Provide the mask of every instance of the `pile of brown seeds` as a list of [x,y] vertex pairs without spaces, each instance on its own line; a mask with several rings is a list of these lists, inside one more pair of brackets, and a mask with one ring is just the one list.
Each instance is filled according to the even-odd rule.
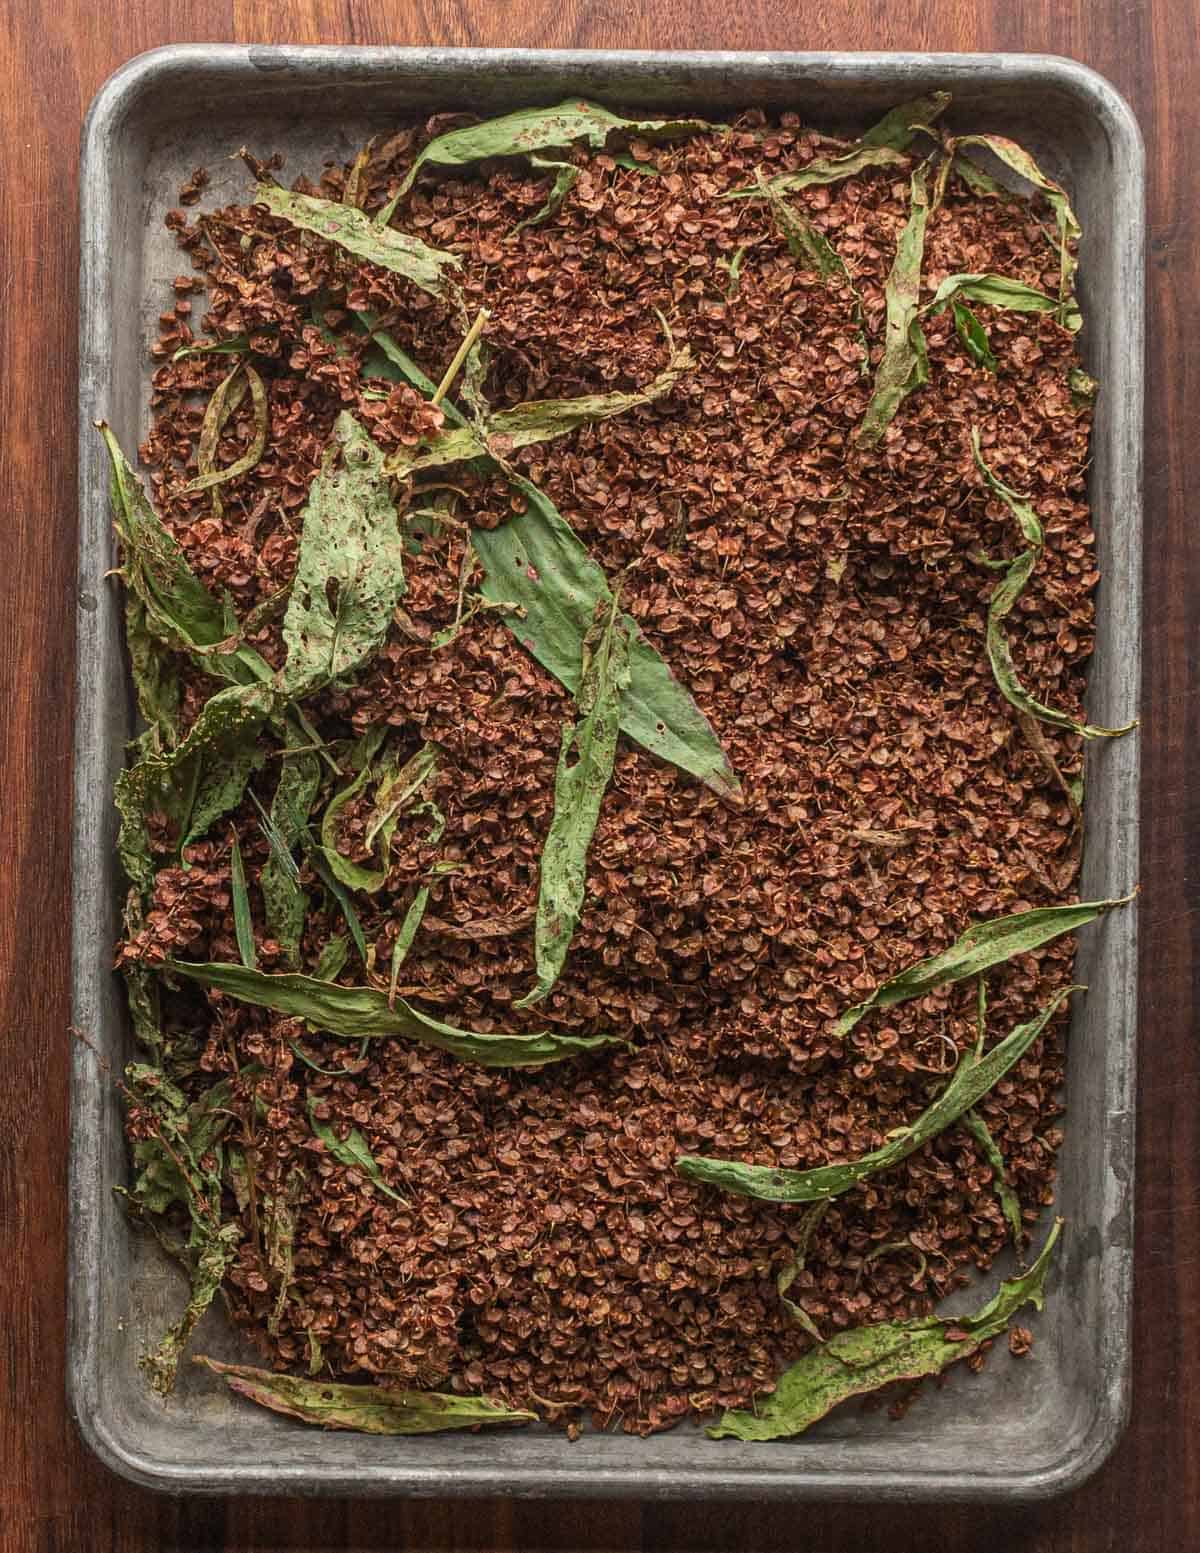
[[[403,205],[404,229],[460,256],[469,310],[486,306],[492,405],[640,388],[685,340],[696,363],[664,399],[511,456],[569,521],[711,723],[745,790],[740,809],[623,740],[589,856],[586,905],[560,982],[537,1011],[512,1010],[531,982],[532,926],[567,693],[486,609],[436,652],[429,639],[453,621],[469,526],[499,526],[520,499],[504,480],[452,470],[452,522],[419,534],[406,561],[409,591],[384,648],[351,688],[322,693],[305,708],[324,738],[348,737],[384,720],[415,748],[434,739],[446,753],[432,793],[447,823],[435,849],[421,819],[400,819],[385,886],[359,913],[380,967],[431,861],[448,860],[403,971],[403,995],[473,1030],[619,1031],[631,1045],[529,1071],[490,1072],[401,1039],[355,1046],[263,1010],[183,987],[165,1009],[188,1096],[228,1076],[260,1191],[294,1195],[294,1283],[283,1301],[249,1202],[225,1291],[234,1316],[273,1363],[342,1375],[497,1396],[575,1429],[582,1419],[644,1433],[769,1390],[782,1364],[811,1345],[780,1304],[774,1280],[790,1259],[803,1211],[730,1196],[678,1177],[674,1157],[690,1151],[801,1168],[860,1156],[922,1110],[976,1036],[973,982],[868,1017],[844,1040],[831,1035],[834,1016],[909,963],[945,947],[972,922],[1069,896],[1079,864],[1079,831],[1061,780],[1080,771],[1080,739],[1047,726],[1032,741],[994,683],[983,634],[996,574],[980,561],[1015,553],[1012,514],[984,487],[969,446],[976,425],[991,469],[1030,499],[1045,528],[1045,553],[1007,628],[1023,682],[1038,698],[1079,713],[1097,580],[1084,484],[1091,411],[1071,396],[1075,338],[1050,317],[977,306],[999,364],[992,374],[969,359],[948,311],[926,321],[930,382],[905,400],[877,450],[853,443],[871,392],[861,330],[879,356],[886,279],[910,205],[907,172],[879,169],[792,196],[840,253],[854,281],[824,280],[791,256],[764,202],[720,195],[840,149],[826,137],[748,112],[733,127],[624,157],[573,151],[581,176],[554,217],[515,231],[546,200],[548,179],[512,161],[421,180]],[[154,348],[153,427],[142,448],[157,508],[203,582],[259,622],[247,638],[273,667],[282,661],[279,599],[295,570],[300,510],[340,410],[350,409],[388,451],[436,428],[437,414],[414,389],[367,377],[355,310],[369,309],[436,383],[462,341],[462,316],[407,283],[248,204],[167,220],[190,259]],[[923,1312],[999,1254],[1007,1235],[989,1164],[958,1125],[829,1206],[790,1293],[823,1332]],[[236,961],[229,838],[236,832],[252,885],[269,854],[250,795],[175,867],[165,819],[153,837],[165,862],[123,962]],[[996,272],[1056,293],[1060,261],[1044,211],[1024,199],[979,196],[952,177],[925,239],[924,288],[955,272]],[[1065,1012],[980,1107],[1030,1223],[1053,1195],[1065,1022]],[[268,447],[255,469],[219,490],[189,494],[206,400],[230,369],[227,355],[174,355],[182,345],[245,336],[269,395]],[[989,1031],[1005,1033],[1071,980],[1069,939],[991,973]],[[461,119],[446,117],[392,136],[357,175],[366,211],[380,208],[423,143]],[[360,1132],[399,1202],[329,1155],[310,1118]],[[341,918],[304,862],[314,896],[301,961],[310,972]],[[234,463],[255,434],[249,399],[226,422],[215,461]],[[218,686],[182,660],[185,722]],[[349,169],[331,165],[309,191],[340,199]],[[362,858],[363,815],[348,810],[341,850]],[[259,920],[259,966],[280,966]],[[194,205],[206,183],[199,171],[180,197]],[[270,803],[270,768],[250,783]]]

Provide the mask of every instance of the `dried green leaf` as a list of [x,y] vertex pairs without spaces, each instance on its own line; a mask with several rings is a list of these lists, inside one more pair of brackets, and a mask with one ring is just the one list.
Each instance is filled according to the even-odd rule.
[[866,146],[886,146],[901,152],[908,151],[918,130],[927,129],[945,112],[952,100],[951,93],[938,91],[901,104],[891,110],[862,136],[860,144]]
[[236,938],[240,957],[243,965],[251,969],[258,968],[252,916],[241,849],[235,832],[231,844],[231,884]]
[[606,613],[584,639],[578,699],[581,722],[564,725],[555,782],[554,813],[542,852],[535,934],[536,985],[512,1006],[523,1009],[542,999],[554,985],[565,961],[584,900],[588,851],[612,773],[618,738],[621,693],[629,682],[629,636],[618,618],[618,599],[614,595]]
[[504,1408],[483,1398],[306,1380],[253,1367],[227,1364],[200,1355],[194,1360],[222,1377],[233,1392],[272,1410],[329,1429],[342,1429],[381,1435],[413,1435],[490,1425],[536,1421],[537,1414]]
[[913,1380],[936,1374],[976,1352],[984,1342],[1003,1333],[1012,1317],[1028,1302],[1042,1310],[1046,1280],[1062,1220],[1057,1220],[1034,1264],[1025,1275],[1002,1282],[998,1292],[978,1313],[957,1317],[930,1316],[897,1323],[883,1323],[842,1331],[795,1362],[782,1373],[772,1394],[757,1401],[753,1411],[728,1411],[707,1432],[711,1438],[731,1437],[746,1441],[764,1441],[797,1436],[849,1398],[871,1392],[898,1380]]
[[152,808],[161,810],[175,823],[178,834],[177,852],[205,834],[211,825],[239,803],[250,774],[263,760],[256,737],[275,703],[271,691],[265,686],[231,686],[209,698],[185,740],[169,753],[148,753],[118,775],[114,798],[122,817],[117,847],[128,878],[142,891],[150,889],[154,875],[145,816]]
[[177,669],[155,633],[150,629],[147,610],[143,600],[131,589],[125,589],[125,638],[140,715],[153,733],[158,750],[171,749],[178,743],[180,735],[179,720],[181,690]]
[[1078,408],[1093,403],[1100,387],[1098,382],[1081,368],[1075,367],[1068,372],[1068,384],[1072,397],[1073,404]]
[[250,340],[247,334],[239,334],[222,340],[196,342],[179,348],[173,353],[171,360],[173,364],[193,356],[206,355],[238,355],[250,350]]
[[[322,820],[321,837],[326,861],[339,880],[351,889],[374,894],[384,885],[388,874],[390,849],[398,818],[405,806],[436,771],[438,755],[435,745],[425,743],[408,762],[400,765],[393,747],[379,754],[377,742],[365,755],[355,778],[332,799]],[[373,783],[377,785],[375,801],[367,823],[364,844],[370,849],[379,841],[380,869],[372,869],[344,857],[337,849],[341,812],[349,802]],[[386,732],[385,727],[372,731],[378,741]]]
[[885,286],[886,312],[884,352],[876,374],[874,392],[856,436],[861,447],[877,445],[907,394],[928,381],[928,368],[925,342],[919,319],[919,298],[928,206],[926,167],[924,163],[911,173],[911,213],[898,243],[896,257]]
[[941,282],[931,300],[922,311],[934,317],[954,300],[960,298],[1019,312],[1054,313],[1058,306],[1055,299],[1036,289],[1005,276],[988,273],[954,273]]
[[819,228],[792,208],[784,196],[770,185],[759,168],[757,174],[759,185],[769,202],[773,220],[786,241],[791,256],[803,260],[825,280],[838,273],[849,278],[846,266]]
[[1005,199],[1015,197],[1008,190],[968,156],[955,154],[952,161],[952,171],[958,175],[976,197]]
[[365,966],[368,959],[368,948],[359,917],[347,889],[332,871],[326,858],[323,848],[316,844],[306,832],[301,838],[301,843],[310,862],[339,908],[349,931],[351,939]]
[[990,341],[986,331],[968,306],[956,298],[951,304],[956,331],[961,342],[972,360],[994,373],[997,368],[997,360],[990,347]]
[[347,936],[337,935],[328,941],[322,948],[314,973],[316,979],[324,981],[333,982],[343,969],[349,957],[350,942]]
[[952,1125],[1001,1079],[1034,1042],[1065,997],[1080,987],[1062,989],[1032,1021],[1017,1026],[978,1062],[960,1062],[944,1091],[910,1126],[896,1130],[882,1147],[854,1161],[801,1170],[746,1165],[733,1161],[686,1155],[678,1157],[675,1164],[679,1175],[743,1196],[775,1202],[813,1202],[838,1196],[870,1176],[889,1169]]
[[206,1236],[196,1252],[189,1299],[181,1318],[169,1328],[158,1345],[140,1360],[154,1389],[165,1396],[174,1389],[179,1361],[195,1327],[212,1303],[235,1254],[241,1235],[240,1224],[230,1223]]
[[1019,1199],[1008,1181],[1003,1157],[983,1117],[978,1111],[970,1110],[962,1118],[963,1124],[979,1146],[992,1172],[994,1189],[1013,1240],[1014,1247],[1020,1248],[1023,1226]]
[[389,221],[399,201],[410,190],[422,166],[461,167],[492,158],[521,156],[552,149],[563,150],[580,143],[601,151],[615,130],[650,141],[677,139],[715,127],[699,119],[627,120],[596,104],[574,98],[548,108],[530,108],[450,132],[435,139],[421,151],[393,197],[376,219],[381,223]]
[[357,1169],[379,1190],[396,1201],[408,1206],[408,1201],[385,1182],[381,1170],[362,1134],[357,1128],[351,1127],[346,1137],[340,1138],[332,1125],[319,1119],[315,1113],[321,1100],[311,1094],[308,1098],[308,1112],[313,1132],[321,1141],[330,1155],[340,1163]]
[[[536,487],[515,474],[510,482],[525,499],[525,510],[494,530],[475,529],[471,539],[484,567],[483,596],[494,605],[513,600],[525,610],[524,617],[506,616],[510,628],[520,643],[575,695],[579,687],[583,644],[599,603],[612,600],[606,577],[550,500]],[[654,755],[694,775],[722,797],[737,802],[741,800],[741,788],[710,725],[659,654],[646,641],[631,616],[622,615],[622,624],[629,634],[629,683],[621,698],[621,730]]]
[[653,165],[644,162],[640,162],[629,152],[617,152],[611,157],[615,164],[626,170],[635,172],[645,176],[661,176],[661,169]]
[[1014,515],[1029,546],[1012,561],[989,601],[986,635],[987,651],[997,685],[1006,699],[1021,713],[1088,738],[1119,737],[1130,731],[1137,725],[1135,720],[1124,726],[1113,728],[1079,722],[1068,714],[1044,705],[1031,696],[1021,684],[1003,626],[1025,587],[1040,557],[1043,540],[1042,527],[1031,505],[996,476],[983,458],[979,430],[973,427],[971,438],[975,461],[989,489],[1000,498]]
[[763,198],[770,192],[781,194],[795,192],[808,187],[830,185],[876,167],[908,167],[908,158],[899,151],[885,145],[868,145],[862,143],[838,157],[815,159],[797,172],[776,175],[763,186],[746,186],[720,195],[720,199]]
[[551,160],[531,154],[530,165],[538,171],[554,171],[555,179],[547,198],[535,213],[521,222],[513,229],[514,233],[539,224],[548,219],[557,212],[566,196],[574,186],[580,175],[581,169],[573,164]]
[[292,851],[307,828],[308,818],[320,785],[320,766],[314,754],[305,752],[283,756],[269,816],[264,816],[264,830],[271,853],[260,874],[260,887],[263,898],[268,934],[278,942],[285,967],[295,968],[299,966],[301,941],[308,908],[308,897],[299,884],[299,870]]
[[1081,238],[1081,230],[1065,190],[1042,172],[1035,161],[1020,145],[1005,137],[993,135],[969,135],[958,138],[959,147],[974,146],[985,147],[1021,177],[1041,191],[1054,213],[1057,227],[1060,259],[1060,291],[1058,311],[1059,322],[1074,333],[1082,326],[1082,319],[1074,293],[1074,277],[1078,265],[1070,246]]
[[[436,385],[412,358],[399,346],[388,332],[377,328],[375,315],[367,311],[359,311],[354,315],[373,341],[374,347],[363,359],[362,374],[365,378],[380,377],[390,381],[407,383],[429,398],[436,392]],[[469,424],[467,418],[450,400],[443,398],[439,405],[446,419],[456,425],[465,426]]]
[[288,1173],[283,1191],[263,1194],[264,1246],[267,1265],[277,1275],[279,1284],[275,1307],[267,1322],[268,1333],[273,1336],[278,1333],[293,1280],[294,1270],[294,1246],[296,1223],[296,1208],[303,1193],[304,1175],[294,1167]]
[[396,606],[405,591],[402,538],[383,467],[384,455],[352,415],[342,411],[335,424],[335,440],[343,467],[334,469],[332,447],[312,483],[305,509],[295,578],[282,629],[288,655],[279,679],[285,694],[296,699],[348,675],[382,644]]
[[399,449],[384,465],[389,474],[401,478],[422,470],[487,455],[502,459],[515,449],[561,437],[585,425],[596,424],[667,395],[681,376],[694,365],[689,349],[685,346],[672,354],[668,366],[641,390],[557,400],[533,401],[490,414],[480,427],[454,426],[434,434],[420,447]]
[[[191,494],[210,489],[246,474],[258,464],[265,448],[269,429],[269,415],[266,391],[262,378],[248,362],[239,362],[213,393],[203,421],[197,460],[199,475],[184,487],[183,494]],[[241,396],[237,391],[243,372],[251,392],[254,415],[254,437],[246,453],[224,469],[215,468],[216,449],[225,426],[236,408]]]
[[477,1062],[488,1067],[534,1066],[579,1055],[613,1044],[621,1044],[621,1038],[612,1035],[572,1036],[546,1031],[523,1033],[470,1033],[444,1023],[398,999],[395,1008],[389,1008],[387,995],[369,987],[346,987],[296,974],[266,974],[230,964],[200,964],[168,960],[168,970],[245,1002],[306,1020],[315,1027],[349,1039],[404,1036],[446,1049],[461,1060]]
[[416,238],[393,230],[380,219],[372,220],[355,207],[326,199],[290,192],[274,184],[259,183],[254,192],[254,202],[301,229],[312,232],[359,258],[400,275],[431,295],[440,298],[448,293],[447,271],[461,267],[458,256],[428,246]]
[[737,296],[740,289],[740,276],[742,267],[749,245],[743,244],[737,248],[728,264],[728,283],[725,293],[725,298],[728,302]]
[[1113,908],[1126,905],[1132,896],[1029,910],[975,924],[943,952],[915,963],[874,990],[870,997],[843,1013],[833,1027],[838,1037],[848,1034],[870,1010],[887,1008],[983,972],[1018,955],[1032,952],[1066,933],[1075,931]]
[[824,1342],[824,1337],[802,1305],[788,1298],[788,1292],[803,1269],[812,1237],[828,1207],[830,1199],[821,1199],[812,1204],[802,1217],[791,1261],[777,1274],[776,1287],[780,1302],[791,1318],[817,1342]]

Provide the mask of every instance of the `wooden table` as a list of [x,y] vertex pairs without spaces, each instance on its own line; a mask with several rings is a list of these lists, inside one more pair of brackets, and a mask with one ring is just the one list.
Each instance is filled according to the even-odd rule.
[[[0,565],[0,1266],[0,1540],[4,1553],[115,1553],[215,1549],[646,1549],[1031,1553],[1179,1553],[1200,1543],[1200,1046],[1193,941],[1200,928],[1200,841],[1190,840],[1198,805],[1188,788],[1185,753],[1197,728],[1197,625],[1188,602],[1200,568],[1192,531],[1200,522],[1200,230],[1200,37],[1193,0],[827,0],[807,6],[776,0],[407,0],[125,0],[107,7],[84,0],[5,0],[0,9],[3,301],[0,317],[0,486],[8,532]],[[67,931],[74,607],[77,143],[80,118],[104,77],[130,55],[170,41],[310,42],[650,47],[674,41],[698,48],[1019,49],[1069,54],[1104,72],[1133,103],[1149,145],[1150,327],[1147,465],[1145,759],[1136,1362],[1134,1421],[1112,1461],[1074,1498],[1029,1509],[774,1507],[639,1504],[176,1501],[128,1488],[89,1458],[66,1416],[63,1389],[67,1100]]]

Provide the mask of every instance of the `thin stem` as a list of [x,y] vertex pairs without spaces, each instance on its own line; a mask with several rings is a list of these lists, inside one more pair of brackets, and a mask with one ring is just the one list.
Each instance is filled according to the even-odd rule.
[[438,406],[449,390],[471,349],[478,339],[491,315],[487,309],[481,309],[459,347],[445,374],[432,395],[430,402],[434,407]]

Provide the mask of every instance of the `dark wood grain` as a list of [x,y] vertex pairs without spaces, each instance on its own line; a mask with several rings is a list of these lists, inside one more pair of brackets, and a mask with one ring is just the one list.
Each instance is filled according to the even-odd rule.
[[[819,1550],[824,1553],[978,1550],[983,1553],[1182,1553],[1200,1542],[1200,1049],[1195,941],[1200,922],[1200,806],[1185,765],[1197,724],[1200,485],[1194,448],[1200,433],[1200,233],[1200,43],[1193,0],[823,0],[815,6],[756,0],[540,0],[127,0],[108,8],[83,0],[0,0],[0,120],[6,167],[0,199],[0,476],[5,532],[0,578],[0,1360],[0,1547],[7,1553],[122,1553],[393,1548],[487,1550]],[[1070,1499],[1022,1511],[682,1505],[453,1504],[166,1500],[128,1488],[95,1464],[74,1436],[63,1402],[69,800],[75,521],[74,470],[77,133],[83,110],[105,76],[129,55],[164,42],[234,40],[256,41],[631,46],[1004,49],[1069,53],[1107,74],[1134,104],[1149,146],[1151,238],[1147,480],[1145,760],[1135,1399],[1133,1426],[1099,1477]]]

